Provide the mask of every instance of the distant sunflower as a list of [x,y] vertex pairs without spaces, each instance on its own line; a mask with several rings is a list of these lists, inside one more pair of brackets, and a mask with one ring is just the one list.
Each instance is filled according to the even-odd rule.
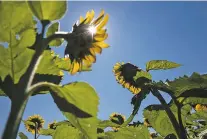
[[[39,115],[32,115],[34,116],[29,116],[27,120],[26,120],[24,124],[25,124],[25,127],[27,131],[32,133],[33,135],[35,132],[35,123],[37,128],[37,133],[39,133],[40,129],[43,127],[44,123],[44,119]],[[31,123],[33,124],[30,124]]]
[[198,111],[207,111],[207,105],[198,104],[195,106],[195,110]]
[[96,53],[101,54],[103,48],[107,48],[110,46],[103,41],[107,39],[108,35],[107,30],[103,28],[107,23],[109,18],[108,14],[104,16],[104,12],[103,9],[97,19],[93,20],[95,13],[92,9],[91,11],[87,12],[85,19],[81,16],[79,22],[79,23],[74,24],[72,32],[68,37],[68,43],[65,50],[65,59],[70,59],[71,61],[72,67],[70,71],[72,75],[81,70],[82,64],[86,65],[91,66],[91,64],[96,62]]
[[54,125],[58,122],[54,121],[48,124],[48,129],[56,129],[56,125]]
[[149,122],[148,119],[144,118],[144,120],[143,124],[148,127],[152,127],[151,126]]
[[138,94],[141,90],[141,88],[137,87],[136,83],[133,78],[136,75],[137,71],[141,71],[141,69],[140,69],[134,65],[133,65],[129,63],[125,63],[121,62],[123,63],[116,63],[114,67],[113,66],[113,71],[115,75],[117,82],[123,86],[123,87],[128,89],[134,94]]
[[[126,120],[125,116],[122,115],[117,113],[112,113],[109,118],[110,118],[110,122],[111,120],[114,124],[115,123],[119,125],[122,125]],[[113,127],[111,128],[115,131],[118,131],[119,129],[119,127]]]

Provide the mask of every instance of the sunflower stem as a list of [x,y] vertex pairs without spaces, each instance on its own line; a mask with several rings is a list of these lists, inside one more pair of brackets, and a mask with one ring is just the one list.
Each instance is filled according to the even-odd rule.
[[14,89],[14,91],[12,91],[11,104],[11,109],[7,123],[3,134],[2,139],[16,139],[18,131],[26,105],[28,101],[28,100],[27,96],[25,99],[26,94],[28,93],[28,89],[29,89],[32,83],[34,76],[36,70],[39,64],[42,57],[42,54],[47,47],[47,45],[48,45],[44,39],[44,34],[46,26],[50,23],[48,22],[42,22],[43,27],[42,28],[42,32],[41,34],[37,36],[36,42],[34,43],[33,48],[37,48],[36,49],[34,56],[33,56],[29,66],[24,74],[20,79],[19,83],[17,84],[17,88]]
[[175,131],[176,131],[176,133],[179,138],[179,139],[183,139],[181,130],[179,125],[176,119],[174,114],[172,112],[165,100],[157,89],[152,88],[151,91],[154,96],[157,97],[157,98],[160,102],[164,108],[173,126]]
[[137,95],[136,101],[134,105],[134,108],[130,116],[121,126],[122,127],[127,126],[131,121],[132,123],[132,119],[133,120],[135,116],[138,112],[139,109],[142,101],[145,97],[143,97],[144,93],[140,94],[139,98]]
[[34,139],[37,139],[37,123],[35,121],[35,130]]

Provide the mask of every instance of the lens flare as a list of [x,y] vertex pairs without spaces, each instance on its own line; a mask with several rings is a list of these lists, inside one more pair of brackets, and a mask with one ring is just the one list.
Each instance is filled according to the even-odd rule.
[[90,30],[88,31],[92,33],[92,34],[96,33],[96,28],[94,26],[90,26],[88,30]]

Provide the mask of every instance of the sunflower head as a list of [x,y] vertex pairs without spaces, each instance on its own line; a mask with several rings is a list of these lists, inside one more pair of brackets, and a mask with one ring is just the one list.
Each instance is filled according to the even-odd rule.
[[205,105],[198,104],[195,106],[195,110],[198,111],[207,111],[207,106]]
[[116,78],[117,82],[123,86],[123,87],[129,89],[133,94],[137,94],[142,91],[141,90],[141,89],[134,80],[134,76],[136,76],[137,72],[142,70],[140,69],[136,66],[132,64],[128,63],[123,63],[123,62],[121,63],[116,63],[114,67],[113,66],[113,71]]
[[32,115],[34,116],[29,116],[27,120],[26,120],[24,124],[25,124],[25,127],[27,131],[32,133],[33,135],[35,133],[35,129],[37,129],[37,133],[39,133],[40,129],[43,127],[44,123],[44,119],[39,115]]
[[144,120],[143,124],[148,127],[152,127],[151,126],[147,118],[144,118]]
[[54,129],[55,131],[56,127],[56,123],[58,122],[54,121],[48,124],[48,129]]
[[72,67],[70,71],[71,74],[75,74],[76,72],[80,71],[83,64],[90,66],[94,63],[96,62],[96,55],[97,53],[101,54],[103,48],[106,48],[110,46],[103,41],[107,39],[108,35],[107,30],[103,28],[107,23],[108,21],[109,16],[108,15],[104,15],[104,11],[102,10],[98,17],[94,21],[93,17],[94,18],[95,13],[92,9],[92,11],[87,12],[86,16],[84,19],[81,15],[79,22],[79,23],[74,24],[73,28],[72,33],[68,35],[68,40],[67,38],[68,43],[65,50],[65,58],[70,60],[72,64]]
[[[112,113],[109,118],[111,122],[112,121],[114,123],[119,124],[117,125],[122,125],[126,120],[125,116],[122,115],[117,113]],[[119,127],[113,127],[112,128],[114,131],[118,131],[119,129]]]

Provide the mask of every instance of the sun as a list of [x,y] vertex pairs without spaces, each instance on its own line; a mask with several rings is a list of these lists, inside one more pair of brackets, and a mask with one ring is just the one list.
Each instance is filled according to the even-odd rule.
[[94,26],[90,26],[88,29],[89,32],[93,34],[97,33],[96,32],[96,28]]

